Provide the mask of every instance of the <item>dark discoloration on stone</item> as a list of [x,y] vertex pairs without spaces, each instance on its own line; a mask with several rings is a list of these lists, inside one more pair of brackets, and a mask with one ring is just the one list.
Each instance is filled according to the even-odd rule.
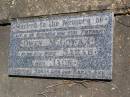
[[[63,97],[108,97],[129,97],[130,93],[130,64],[130,38],[130,27],[128,27],[124,26],[116,21],[115,25],[114,36],[114,50],[113,54],[114,58],[113,73],[113,80],[110,82],[99,82],[91,81],[87,83],[87,88],[86,88],[79,84],[73,85],[73,86],[65,84],[66,83],[62,81],[64,80],[43,79],[35,78],[23,78],[25,77],[20,78],[12,77],[8,77],[7,68],[8,68],[7,63],[8,65],[8,55],[7,53],[9,49],[8,47],[9,43],[9,34],[10,30],[9,27],[0,27],[0,78],[0,97],[42,97],[41,95],[37,95],[37,93],[39,93],[47,89],[44,88],[47,87],[49,85],[54,85],[57,83],[64,83],[63,85],[57,86],[50,89],[49,88],[50,91],[54,89],[55,92],[53,93],[45,93],[49,96]],[[130,16],[123,16],[121,17],[115,17],[117,18],[123,23],[129,25]],[[66,81],[69,82],[69,81],[70,80]]]

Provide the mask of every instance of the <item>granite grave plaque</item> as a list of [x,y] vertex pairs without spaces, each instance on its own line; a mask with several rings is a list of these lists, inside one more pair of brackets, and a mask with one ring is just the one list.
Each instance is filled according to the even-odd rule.
[[10,44],[9,63],[9,75],[26,76],[50,77],[66,78],[70,78],[93,79],[103,79],[112,80],[112,63],[113,35],[113,22],[114,18],[112,12],[104,12],[102,13],[83,14],[65,15],[55,15],[46,17],[24,18],[19,18],[12,21],[11,22]]

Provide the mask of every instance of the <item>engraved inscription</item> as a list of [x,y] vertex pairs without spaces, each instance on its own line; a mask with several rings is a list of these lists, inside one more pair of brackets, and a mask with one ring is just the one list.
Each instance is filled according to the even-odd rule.
[[53,16],[42,18],[25,18],[21,19],[13,20],[11,24],[10,45],[10,51],[9,70],[9,74],[12,75],[30,76],[53,77],[75,78],[96,79],[112,79],[112,59],[113,25],[113,13],[109,12],[105,12],[103,13],[99,13],[84,15],[74,15],[66,16],[68,15],[62,16]]

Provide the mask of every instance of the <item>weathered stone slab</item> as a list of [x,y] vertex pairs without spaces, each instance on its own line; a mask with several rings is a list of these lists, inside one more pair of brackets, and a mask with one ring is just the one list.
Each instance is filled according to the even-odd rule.
[[67,13],[89,11],[94,11],[111,10],[116,13],[123,13],[123,14],[127,13],[128,10],[125,8],[128,8],[129,10],[130,4],[130,0],[0,0],[0,24],[9,23],[11,18],[26,17],[38,16],[49,15],[56,14]]
[[109,12],[105,12],[103,13],[93,13],[88,15],[84,14],[67,15],[61,16],[58,15],[40,18],[20,18],[16,20],[13,20],[11,24],[10,45],[9,71],[9,75],[31,76],[48,77],[52,77],[73,78],[96,79],[107,79],[112,80],[112,62],[113,32],[113,13]]

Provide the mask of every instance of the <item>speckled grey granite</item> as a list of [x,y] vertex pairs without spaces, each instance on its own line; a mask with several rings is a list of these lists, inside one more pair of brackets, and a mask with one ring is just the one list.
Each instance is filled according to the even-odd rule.
[[83,14],[79,14],[69,15],[70,14],[59,16],[61,15],[57,15],[40,18],[20,18],[16,20],[13,20],[11,24],[10,45],[9,68],[9,75],[28,76],[51,77],[66,78],[70,78],[93,79],[103,79],[112,80],[112,66],[113,62],[112,58],[113,58],[112,54],[113,40],[113,19],[114,21],[113,13],[109,12],[104,12],[102,13]]

